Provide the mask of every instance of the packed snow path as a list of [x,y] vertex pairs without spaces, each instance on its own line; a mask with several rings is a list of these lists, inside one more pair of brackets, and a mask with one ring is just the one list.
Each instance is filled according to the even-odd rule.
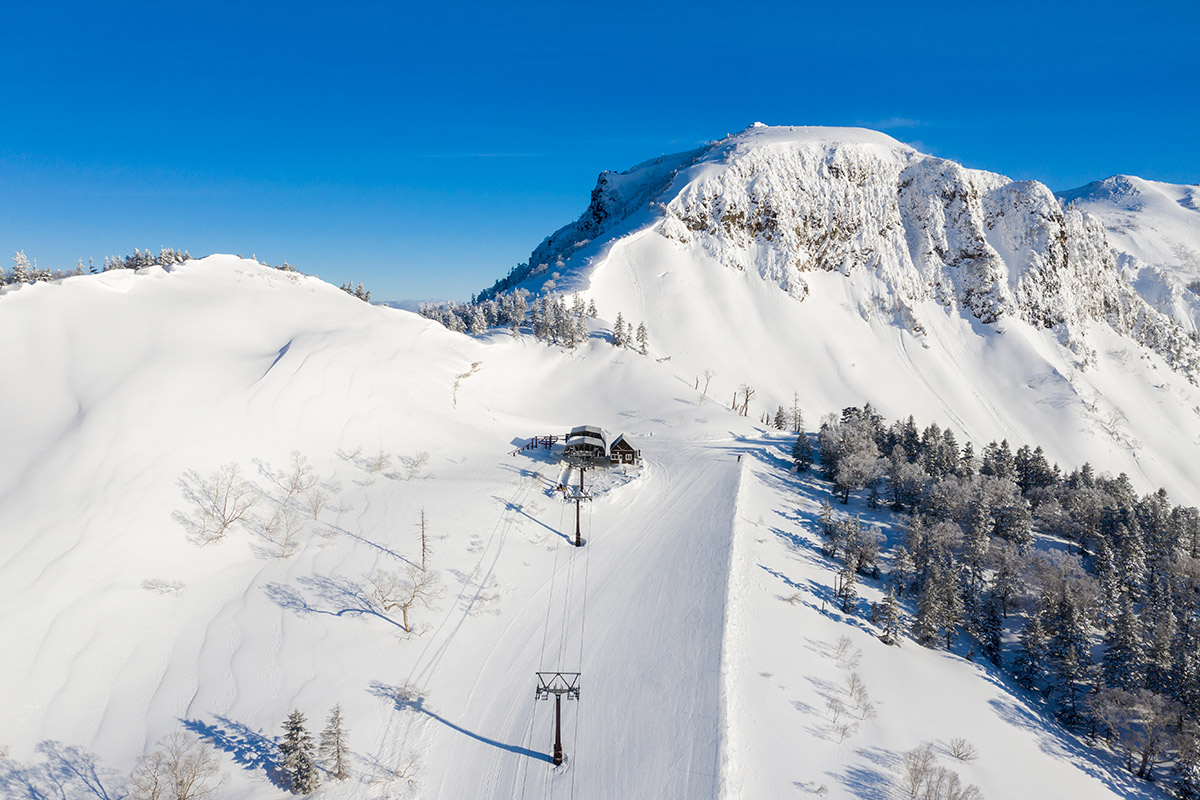
[[[644,478],[584,511],[585,547],[573,547],[574,511],[569,505],[547,508],[543,522],[563,532],[553,551],[545,554],[546,583],[513,621],[490,653],[478,653],[479,671],[475,685],[455,719],[440,716],[430,751],[450,754],[434,797],[610,798],[615,797],[716,798],[719,784],[720,665],[730,548],[740,471],[734,455],[718,446],[660,443]],[[581,700],[563,702],[563,739],[568,761],[556,770],[550,762],[554,703],[534,701],[535,671],[581,671]]]

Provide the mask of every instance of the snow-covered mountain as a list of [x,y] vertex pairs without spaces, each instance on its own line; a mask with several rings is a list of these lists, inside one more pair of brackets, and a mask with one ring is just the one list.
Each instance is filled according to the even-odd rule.
[[1138,291],[1153,305],[1188,330],[1195,331],[1200,325],[1200,186],[1171,184],[1146,180],[1132,176],[1116,175],[1058,195],[1067,203],[1102,221],[1105,227],[1107,240]]
[[[1103,223],[1077,202],[1065,203],[1039,182],[1020,182],[923,154],[883,134],[860,129],[756,126],[698,150],[647,162],[622,173],[602,173],[587,211],[544,241],[529,259],[493,288],[584,290],[610,318],[620,309],[628,319],[647,321],[657,358],[668,357],[685,381],[712,367],[726,396],[742,382],[755,386],[764,405],[787,404],[795,392],[808,408],[834,409],[870,400],[890,415],[907,415],[910,408],[931,408],[975,440],[1055,441],[1053,457],[1067,463],[1085,456],[1182,496],[1200,488],[1186,462],[1171,455],[1180,436],[1200,444],[1200,347],[1191,331],[1147,300],[1119,263]],[[1181,242],[1198,228],[1185,217],[1172,223]],[[828,361],[837,378],[825,381],[813,359]],[[997,408],[994,397],[1012,400]]]
[[[318,280],[227,256],[3,289],[0,293],[0,454],[0,687],[0,797],[120,798],[136,760],[172,730],[188,730],[215,748],[226,777],[219,796],[249,800],[283,797],[276,744],[284,717],[299,707],[314,728],[340,702],[355,756],[349,782],[326,781],[318,796],[345,799],[505,797],[893,797],[905,753],[924,741],[988,797],[1163,797],[1065,728],[1001,671],[941,650],[882,644],[865,608],[882,599],[883,583],[864,579],[859,610],[844,614],[831,607],[832,565],[819,551],[818,514],[829,485],[788,471],[792,437],[763,429],[755,417],[797,401],[814,429],[821,415],[869,401],[887,416],[939,422],[978,447],[994,438],[1041,446],[1060,463],[1128,473],[1139,493],[1165,485],[1175,503],[1197,503],[1200,399],[1192,339],[1138,296],[1101,223],[1034,183],[1019,183],[922,155],[884,135],[855,129],[753,128],[719,143],[602,177],[582,218],[552,235],[501,285],[581,291],[599,307],[582,345],[567,351],[499,330],[464,336],[404,311],[372,306]],[[582,512],[583,549],[573,547],[575,510],[556,489],[578,479],[544,450],[521,449],[532,435],[560,434],[580,423],[624,433],[644,454],[641,468],[587,476],[596,498]],[[403,576],[421,560],[423,510],[439,589],[411,607],[414,631],[372,595],[380,570]],[[198,499],[228,464],[257,486],[256,504],[221,537],[200,525]],[[564,703],[566,766],[548,764],[554,704],[534,700],[535,670],[580,670],[582,695]],[[608,343],[617,314],[650,329],[648,356]],[[901,523],[855,496],[847,510],[878,523],[893,544]],[[757,389],[747,417],[729,410],[727,399],[744,383]],[[949,758],[956,737],[970,738],[976,759]]]

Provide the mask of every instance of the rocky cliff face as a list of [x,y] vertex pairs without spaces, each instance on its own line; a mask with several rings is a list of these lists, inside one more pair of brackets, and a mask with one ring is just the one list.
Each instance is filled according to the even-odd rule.
[[649,208],[646,224],[671,240],[698,246],[731,269],[753,271],[801,301],[809,295],[808,273],[837,271],[851,280],[868,282],[881,302],[911,318],[911,305],[931,299],[989,325],[1010,316],[1053,331],[1060,341],[1088,361],[1087,323],[1101,322],[1153,349],[1194,382],[1200,374],[1200,354],[1194,338],[1143,299],[1119,268],[1099,221],[1064,203],[1041,183],[1017,181],[919,153],[883,134],[854,129],[755,127],[701,150],[641,165],[624,174],[603,173],[585,215],[548,238],[511,278],[511,285],[551,269],[565,269],[576,250]]

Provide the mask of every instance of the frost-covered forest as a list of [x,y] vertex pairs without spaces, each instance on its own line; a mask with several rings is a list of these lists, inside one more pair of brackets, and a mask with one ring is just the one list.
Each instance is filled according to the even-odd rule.
[[[1096,474],[1088,463],[1068,472],[1046,460],[1042,448],[991,442],[977,455],[969,442],[960,448],[952,431],[932,423],[921,431],[912,417],[889,424],[867,404],[824,417],[816,437],[821,467],[836,501],[823,506],[821,527],[827,555],[841,564],[834,592],[846,612],[855,608],[855,583],[865,575],[880,579],[881,562],[886,562],[887,599],[871,607],[871,615],[889,641],[906,626],[915,640],[928,646],[952,648],[969,658],[982,657],[1013,675],[1019,684],[1041,695],[1066,724],[1126,752],[1129,769],[1145,779],[1157,779],[1156,766],[1171,762],[1180,797],[1197,797],[1200,775],[1200,515],[1194,506],[1172,506],[1164,489],[1139,496],[1126,475]],[[883,533],[835,510],[837,501],[845,505],[856,492],[870,508],[886,504],[907,516],[902,539],[886,550]],[[811,446],[802,432],[794,451],[796,466],[803,471],[811,461]],[[898,608],[905,599],[912,614],[909,622]]]

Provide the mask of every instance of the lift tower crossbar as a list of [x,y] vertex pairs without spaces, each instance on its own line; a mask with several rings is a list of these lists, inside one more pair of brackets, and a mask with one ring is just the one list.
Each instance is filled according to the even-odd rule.
[[555,739],[553,753],[553,764],[557,766],[563,764],[564,756],[561,741],[561,702],[564,694],[569,699],[579,700],[580,689],[578,684],[580,673],[576,672],[537,672],[538,685],[535,691],[536,700],[548,699],[553,694],[555,699]]

